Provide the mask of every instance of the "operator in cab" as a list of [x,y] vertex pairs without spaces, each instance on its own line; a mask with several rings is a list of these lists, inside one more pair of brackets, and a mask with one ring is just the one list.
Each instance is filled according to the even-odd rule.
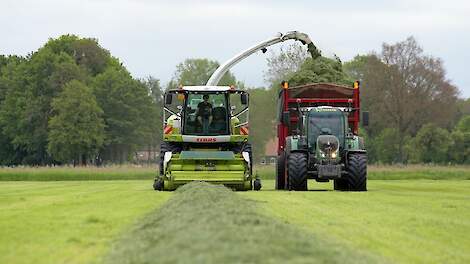
[[201,125],[203,129],[203,134],[208,134],[209,130],[209,125],[211,124],[212,120],[212,105],[209,101],[209,95],[205,94],[204,96],[203,94],[203,101],[198,104],[197,115],[197,119],[198,121]]

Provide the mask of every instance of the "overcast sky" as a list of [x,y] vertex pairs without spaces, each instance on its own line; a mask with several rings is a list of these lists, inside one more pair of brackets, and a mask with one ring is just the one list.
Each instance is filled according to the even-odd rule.
[[[380,2],[371,0],[341,1],[228,1],[206,0],[200,1],[98,0],[0,0],[0,54],[10,54],[25,55],[38,49],[50,38],[69,33],[99,39],[100,44],[121,60],[135,77],[155,76],[165,83],[170,80],[177,64],[187,58],[209,58],[222,62],[244,49],[279,32],[298,30],[309,34],[318,47],[328,53],[335,53],[344,61],[349,60],[356,55],[380,50],[383,42],[392,43],[404,40],[408,36],[413,35],[424,49],[425,53],[442,58],[449,78],[461,91],[463,97],[470,97],[470,73],[468,63],[470,59],[470,1],[466,0],[404,0]],[[250,86],[262,86],[264,82],[263,74],[266,69],[266,54],[257,53],[236,66],[233,70],[237,78]]]

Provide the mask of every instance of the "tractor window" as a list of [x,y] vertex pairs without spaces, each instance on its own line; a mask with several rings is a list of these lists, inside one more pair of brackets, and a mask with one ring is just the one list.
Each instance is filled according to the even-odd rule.
[[308,124],[308,138],[309,144],[312,149],[315,149],[316,140],[319,135],[324,134],[328,134],[336,136],[340,142],[340,146],[343,146],[345,132],[344,131],[344,122],[342,113],[338,112],[318,112],[312,111],[309,113]]
[[243,105],[241,101],[241,95],[245,92],[236,92],[234,93],[230,93],[230,117],[231,133],[237,135],[244,134],[249,130],[245,129],[241,129],[241,127],[247,128],[248,124],[249,112],[248,105]]
[[187,97],[184,115],[184,134],[189,135],[224,135],[228,134],[227,111],[227,101],[225,93],[189,93]]
[[171,92],[172,93],[167,93],[172,97],[171,104],[166,104],[165,101],[165,97],[164,100],[164,104],[165,102],[163,116],[164,125],[166,125],[168,121],[168,118],[175,118],[175,116],[177,120],[180,118],[181,114],[181,109],[183,109],[185,95],[183,93],[179,93]]

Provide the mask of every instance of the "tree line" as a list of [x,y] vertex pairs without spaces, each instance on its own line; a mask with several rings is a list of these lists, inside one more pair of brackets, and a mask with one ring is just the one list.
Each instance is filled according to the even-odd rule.
[[[151,77],[140,79],[133,78],[124,66],[94,39],[65,35],[55,39],[51,39],[40,49],[24,57],[0,55],[0,165],[29,165],[105,163],[120,163],[130,161],[137,150],[154,151],[158,149],[162,136],[162,96],[165,89],[175,88],[179,85],[203,85],[219,65],[217,61],[195,58],[186,60],[177,65],[173,78],[163,86],[158,79]],[[370,125],[360,130],[366,140],[369,162],[376,163],[470,163],[470,99],[459,98],[459,91],[446,77],[442,60],[424,54],[417,42],[412,37],[392,45],[384,44],[381,52],[357,56],[351,61],[343,62],[338,58],[320,57],[312,60],[305,49],[298,45],[283,46],[279,52],[271,52],[267,60],[266,82],[270,85],[266,87],[248,87],[229,72],[222,79],[219,85],[234,85],[250,91],[250,134],[256,160],[263,156],[266,143],[276,136],[276,116],[277,94],[282,80],[288,80],[291,86],[314,82],[330,82],[349,85],[355,80],[360,80],[362,84],[361,93],[362,109],[371,112]]]

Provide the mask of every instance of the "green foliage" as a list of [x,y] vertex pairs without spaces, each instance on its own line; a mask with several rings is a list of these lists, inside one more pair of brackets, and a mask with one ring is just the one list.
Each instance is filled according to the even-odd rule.
[[92,157],[96,156],[104,141],[104,122],[102,118],[103,110],[99,107],[93,94],[90,88],[77,80],[73,80],[66,84],[63,90],[52,102],[52,110],[55,114],[49,121],[48,146],[48,151],[55,160],[66,162],[72,161],[81,163]]
[[96,99],[99,107],[104,110],[103,116],[105,120],[106,130],[100,137],[106,139],[103,146],[99,151],[101,157],[108,161],[123,161],[127,160],[131,152],[143,145],[157,145],[155,135],[159,130],[159,105],[162,101],[156,101],[152,98],[159,86],[153,87],[154,91],[150,91],[150,87],[143,82],[133,79],[117,59],[111,56],[108,51],[100,47],[96,39],[82,38],[72,35],[65,35],[55,39],[50,39],[42,48],[24,58],[0,56],[0,135],[6,146],[0,151],[0,164],[51,164],[62,160],[72,154],[51,156],[47,150],[48,144],[51,140],[49,125],[53,112],[52,102],[60,95],[67,83],[74,80],[80,81],[85,85],[92,88],[92,94]]
[[463,133],[470,133],[470,115],[466,115],[459,121],[456,127],[456,130]]
[[254,159],[258,160],[265,155],[265,146],[268,141],[276,136],[276,125],[275,121],[277,110],[277,89],[270,89],[257,88],[249,90],[250,96],[250,139],[253,146],[253,151]]
[[448,150],[452,143],[451,138],[449,134],[446,130],[441,128],[434,124],[426,124],[421,128],[412,142],[411,145],[413,147],[413,151],[411,152],[414,157],[414,161],[426,163],[444,163],[448,162]]
[[351,86],[354,80],[350,78],[347,74],[345,74],[342,68],[342,64],[340,60],[331,59],[324,57],[319,57],[315,59],[308,58],[301,66],[300,69],[291,75],[288,80],[291,86],[304,85],[302,84],[323,82],[341,84]]

